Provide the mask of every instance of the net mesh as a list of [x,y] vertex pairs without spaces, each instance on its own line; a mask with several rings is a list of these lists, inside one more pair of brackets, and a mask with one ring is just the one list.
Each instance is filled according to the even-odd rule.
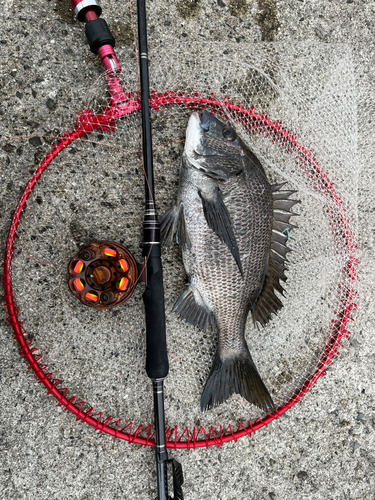
[[[188,118],[193,110],[207,109],[231,123],[262,162],[271,183],[280,183],[297,190],[299,215],[291,221],[299,227],[290,231],[290,249],[284,307],[265,328],[255,328],[249,320],[246,330],[246,339],[255,362],[278,408],[288,408],[321,375],[344,337],[354,307],[356,286],[354,237],[357,223],[357,191],[360,163],[356,161],[357,143],[356,100],[351,53],[346,46],[324,46],[305,43],[293,48],[282,44],[261,45],[246,62],[222,57],[202,57],[198,47],[191,46],[188,54],[178,47],[175,55],[158,50],[157,57],[150,59],[151,99],[156,199],[159,215],[170,209],[176,199],[180,161]],[[128,431],[146,429],[145,435],[150,437],[153,414],[151,385],[145,373],[145,335],[142,290],[140,286],[127,304],[109,311],[98,311],[85,307],[72,296],[67,286],[67,264],[82,245],[103,239],[122,243],[140,262],[144,197],[144,181],[140,148],[141,126],[138,77],[133,60],[123,68],[120,80],[128,99],[120,105],[130,111],[117,119],[116,108],[108,108],[110,101],[104,74],[89,90],[84,110],[77,118],[76,127],[81,136],[57,154],[31,193],[17,229],[11,273],[15,299],[20,315],[9,322],[23,321],[23,338],[35,343],[43,354],[43,361],[37,360],[46,373],[53,372],[79,401],[85,401],[103,414],[123,419],[116,427]],[[190,445],[195,431],[204,442],[207,436],[255,423],[267,415],[236,394],[223,404],[207,412],[200,412],[200,396],[211,365],[217,338],[181,321],[170,312],[174,303],[185,288],[185,275],[178,247],[164,247],[163,258],[170,372],[165,385],[166,424],[170,439]],[[128,61],[129,56],[119,53],[119,60]]]

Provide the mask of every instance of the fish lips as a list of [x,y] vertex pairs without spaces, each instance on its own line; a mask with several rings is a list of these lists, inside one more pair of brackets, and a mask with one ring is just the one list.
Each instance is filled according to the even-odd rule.
[[241,164],[234,168],[234,164],[238,162],[239,157],[244,154],[241,148],[238,144],[227,144],[222,140],[220,140],[208,134],[211,122],[212,122],[211,115],[205,110],[201,120],[198,113],[193,112],[189,120],[186,132],[185,153],[191,167],[216,180],[220,180],[225,181],[234,176],[239,175],[242,171]]
[[239,140],[237,139],[233,142],[225,140],[222,135],[223,124],[217,120],[214,116],[205,111],[204,112],[201,120],[197,112],[193,112],[189,119],[186,131],[185,152],[189,158],[194,153],[200,156],[216,156],[227,157],[240,156],[244,153]]
[[197,112],[193,112],[189,119],[188,124],[186,131],[185,152],[188,157],[193,156],[197,147],[201,140],[203,136],[204,131],[200,126],[201,122],[200,118]]

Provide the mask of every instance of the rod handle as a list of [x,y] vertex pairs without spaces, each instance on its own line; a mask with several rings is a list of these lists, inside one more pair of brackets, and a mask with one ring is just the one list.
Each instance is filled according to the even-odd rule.
[[161,260],[159,256],[149,256],[147,262],[147,282],[146,289],[143,295],[143,299],[145,307],[146,325],[146,372],[150,379],[162,379],[167,376],[169,369],[166,341],[165,309],[164,302],[163,275],[162,271]]

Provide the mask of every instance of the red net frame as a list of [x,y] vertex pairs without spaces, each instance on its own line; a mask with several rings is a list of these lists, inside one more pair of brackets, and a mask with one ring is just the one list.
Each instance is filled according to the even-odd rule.
[[[208,429],[194,427],[192,431],[186,426],[182,433],[176,426],[166,429],[167,448],[192,449],[201,447],[220,446],[227,442],[235,441],[244,436],[249,436],[278,418],[300,401],[318,380],[325,375],[327,367],[333,363],[333,358],[339,354],[339,349],[343,347],[342,342],[351,334],[347,329],[348,322],[353,321],[352,314],[356,307],[355,300],[356,296],[355,287],[356,278],[355,267],[358,263],[354,254],[355,248],[349,222],[342,201],[328,177],[314,157],[313,152],[303,146],[293,131],[284,129],[281,122],[272,120],[266,115],[257,113],[254,108],[246,109],[239,105],[233,104],[229,98],[220,101],[213,95],[203,98],[198,91],[190,96],[172,91],[161,93],[153,91],[150,98],[150,106],[154,110],[176,105],[200,111],[207,108],[221,116],[229,112],[236,122],[249,131],[258,133],[285,149],[308,178],[314,189],[324,194],[332,203],[325,208],[333,235],[337,255],[345,254],[346,258],[340,268],[338,288],[338,302],[327,338],[318,363],[314,371],[286,403],[278,408],[273,415],[269,414],[246,425],[239,423],[236,430],[230,425],[215,432],[213,425]],[[27,369],[34,371],[34,377],[58,400],[58,405],[74,414],[77,421],[86,422],[100,433],[107,433],[115,438],[146,446],[156,446],[151,424],[146,426],[129,423],[124,425],[121,419],[113,420],[112,415],[104,418],[101,412],[95,413],[93,408],[84,411],[85,401],[76,402],[77,396],[67,397],[69,388],[59,388],[60,381],[48,369],[48,365],[42,363],[42,356],[31,340],[25,338],[26,331],[18,317],[19,313],[14,299],[11,277],[11,270],[14,247],[18,227],[29,197],[43,173],[58,155],[75,141],[94,131],[110,133],[115,131],[116,120],[140,111],[141,105],[139,93],[127,93],[125,102],[118,105],[113,102],[100,115],[95,115],[89,110],[85,110],[79,114],[72,132],[67,132],[45,157],[24,189],[13,215],[6,243],[3,280],[5,304],[9,315],[7,319],[15,334],[14,338],[19,344],[21,357],[26,359],[28,363]]]

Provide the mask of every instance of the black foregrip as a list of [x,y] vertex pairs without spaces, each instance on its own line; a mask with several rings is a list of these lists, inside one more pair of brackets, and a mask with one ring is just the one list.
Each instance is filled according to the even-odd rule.
[[167,376],[169,368],[167,353],[164,298],[163,279],[160,257],[149,257],[147,264],[147,286],[143,296],[145,306],[146,324],[146,340],[147,344],[146,361],[146,371],[148,376],[152,379],[161,379]]
[[95,54],[97,54],[100,47],[104,45],[111,45],[113,48],[115,45],[115,40],[109,29],[109,28],[105,20],[100,18],[95,20],[89,21],[86,23],[85,28],[86,36],[88,40],[90,47],[91,51]]

